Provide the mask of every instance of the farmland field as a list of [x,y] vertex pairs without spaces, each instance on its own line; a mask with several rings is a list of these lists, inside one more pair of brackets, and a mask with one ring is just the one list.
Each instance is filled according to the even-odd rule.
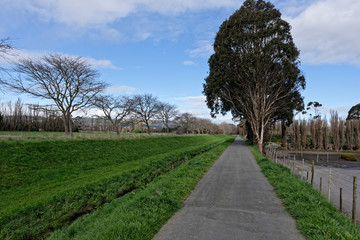
[[156,137],[125,139],[86,139],[64,140],[60,139],[48,140],[0,140],[0,238],[17,239],[35,239],[47,237],[52,231],[68,225],[81,216],[91,212],[135,189],[142,187],[194,157],[202,154],[225,142],[233,140],[232,136],[182,136]]

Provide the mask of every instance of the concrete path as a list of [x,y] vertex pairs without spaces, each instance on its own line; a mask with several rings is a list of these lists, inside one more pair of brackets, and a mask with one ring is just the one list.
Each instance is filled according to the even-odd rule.
[[188,240],[192,239],[209,240],[223,240],[242,239],[246,240],[259,239],[296,240],[301,239],[305,239],[296,229],[295,222],[285,210],[280,201],[275,194],[272,187],[260,171],[260,169],[251,153],[243,140],[237,138],[233,144],[227,149],[199,183],[195,189],[185,202],[185,206],[174,215],[163,227],[154,239],[159,240]]

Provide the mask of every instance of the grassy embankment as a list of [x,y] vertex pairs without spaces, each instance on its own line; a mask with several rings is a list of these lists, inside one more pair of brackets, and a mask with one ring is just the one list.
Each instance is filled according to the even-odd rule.
[[[70,139],[62,132],[35,132],[13,131],[0,131],[0,141],[15,140],[41,140],[54,139]],[[150,136],[146,133],[121,133],[119,137],[115,132],[95,132],[97,131],[91,132],[82,131],[80,132],[73,132],[73,136],[72,139],[103,139],[116,138],[114,139],[123,138],[129,138],[146,137]],[[152,133],[151,137],[156,136],[168,136],[168,134],[162,133]]]
[[46,237],[53,231],[69,224],[80,216],[93,211],[133,190],[144,186],[161,175],[174,169],[188,159],[207,151],[229,139],[229,136],[198,136],[194,137],[161,137],[114,140],[76,140],[0,141],[0,238],[19,239],[36,239]]
[[352,223],[350,219],[341,213],[330,203],[325,199],[321,193],[314,189],[312,187],[309,183],[303,181],[298,177],[290,173],[289,169],[266,158],[259,152],[257,147],[249,145],[250,149],[262,170],[262,171],[274,188],[274,190],[283,203],[287,211],[293,216],[297,223],[297,227],[302,234],[308,239],[320,240],[321,239],[360,239],[360,229]]
[[143,188],[138,189],[123,197],[115,200],[96,211],[80,218],[69,226],[55,232],[51,235],[50,239],[54,240],[61,239],[81,239],[86,240],[91,239],[102,240],[100,239],[143,240],[152,239],[161,227],[177,210],[181,208],[183,201],[191,192],[195,187],[198,182],[226,148],[233,142],[234,137],[230,137],[224,142],[210,150],[189,160],[172,171],[163,175]]

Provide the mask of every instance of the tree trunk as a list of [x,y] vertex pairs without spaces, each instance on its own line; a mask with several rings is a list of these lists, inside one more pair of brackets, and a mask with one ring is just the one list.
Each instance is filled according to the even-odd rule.
[[261,123],[260,134],[260,138],[258,142],[259,148],[259,150],[262,154],[263,152],[263,147],[264,137],[265,127],[263,122]]
[[69,137],[72,138],[73,136],[72,127],[72,123],[71,114],[69,113],[68,119]]
[[148,135],[151,135],[151,132],[150,127],[148,122],[146,122],[147,130]]
[[65,133],[68,137],[69,136],[69,132],[67,120],[66,113],[65,115],[64,113],[62,118],[63,118]]
[[263,153],[263,142],[261,138],[259,138],[258,141],[258,146],[260,153],[264,154]]

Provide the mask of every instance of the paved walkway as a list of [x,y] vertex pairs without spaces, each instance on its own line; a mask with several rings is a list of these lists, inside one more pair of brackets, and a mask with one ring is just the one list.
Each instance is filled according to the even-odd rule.
[[243,140],[237,138],[233,144],[227,149],[199,183],[195,189],[185,202],[185,206],[174,215],[163,227],[154,239],[159,240],[188,240],[192,239],[209,240],[223,240],[242,239],[246,240],[259,239],[296,240],[301,239],[305,239],[296,229],[295,222],[285,210],[280,201],[276,196],[272,187],[260,171],[260,169],[251,153]]

